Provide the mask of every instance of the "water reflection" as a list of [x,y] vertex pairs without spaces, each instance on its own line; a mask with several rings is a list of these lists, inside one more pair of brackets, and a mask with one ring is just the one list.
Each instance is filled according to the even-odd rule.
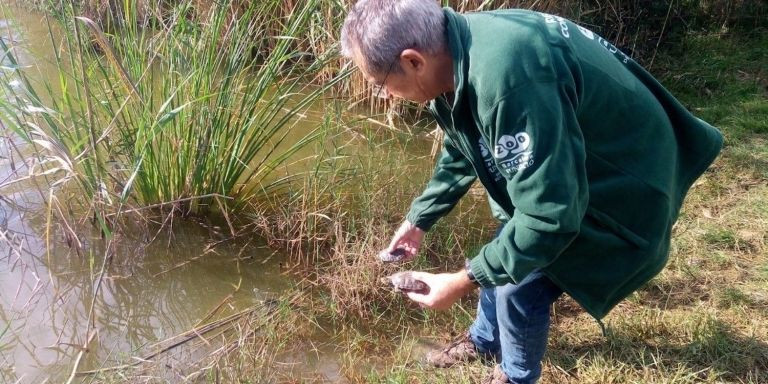
[[[0,300],[0,318],[8,329],[0,340],[3,367],[2,378],[6,381],[38,382],[48,377],[56,382],[65,378],[83,344],[88,338],[86,327],[93,302],[92,327],[96,334],[81,365],[83,370],[96,368],[123,360],[150,343],[160,341],[188,330],[205,317],[227,297],[234,294],[216,315],[221,316],[255,304],[259,300],[278,293],[287,286],[275,262],[262,262],[270,257],[270,252],[256,244],[226,243],[209,250],[206,245],[217,235],[195,224],[185,224],[174,229],[174,239],[159,239],[149,245],[130,239],[122,239],[94,300],[104,243],[96,237],[85,255],[78,256],[60,242],[52,242],[48,253],[43,251],[42,228],[32,228],[24,237],[23,246],[28,252],[14,252],[6,243],[0,249],[4,257],[0,270],[2,295]],[[8,224],[5,232],[28,229]],[[22,219],[8,222],[22,224]]]

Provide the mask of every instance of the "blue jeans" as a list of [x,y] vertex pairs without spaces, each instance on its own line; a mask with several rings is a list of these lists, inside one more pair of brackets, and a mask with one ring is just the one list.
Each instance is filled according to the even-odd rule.
[[500,356],[501,367],[512,383],[522,384],[535,383],[541,374],[541,362],[546,348],[550,321],[549,317],[551,304],[562,294],[562,290],[538,270],[531,273],[520,283],[481,289],[477,317],[470,329],[470,337],[480,352]]

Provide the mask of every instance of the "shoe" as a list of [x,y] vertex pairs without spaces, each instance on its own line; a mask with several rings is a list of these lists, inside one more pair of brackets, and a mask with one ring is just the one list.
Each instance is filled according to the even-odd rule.
[[472,340],[468,332],[460,338],[450,344],[445,348],[441,350],[429,352],[426,357],[426,362],[431,365],[438,368],[447,368],[457,364],[461,364],[471,362],[483,358],[492,358],[492,355],[479,352],[476,346]]
[[485,378],[482,382],[482,384],[507,384],[511,382],[506,374],[501,369],[500,365],[496,365],[490,375]]

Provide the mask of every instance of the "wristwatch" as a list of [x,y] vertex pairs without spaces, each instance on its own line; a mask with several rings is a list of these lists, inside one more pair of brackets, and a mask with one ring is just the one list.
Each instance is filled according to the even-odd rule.
[[479,286],[479,283],[478,283],[474,274],[471,268],[470,259],[465,259],[465,271],[469,280],[474,284],[478,286]]

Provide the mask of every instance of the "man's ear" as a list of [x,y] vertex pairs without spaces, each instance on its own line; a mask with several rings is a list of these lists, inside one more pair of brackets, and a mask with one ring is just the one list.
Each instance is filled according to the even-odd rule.
[[415,71],[417,72],[422,70],[425,68],[426,60],[425,56],[418,51],[414,49],[406,49],[401,52],[400,57],[400,63],[402,68],[407,71]]

